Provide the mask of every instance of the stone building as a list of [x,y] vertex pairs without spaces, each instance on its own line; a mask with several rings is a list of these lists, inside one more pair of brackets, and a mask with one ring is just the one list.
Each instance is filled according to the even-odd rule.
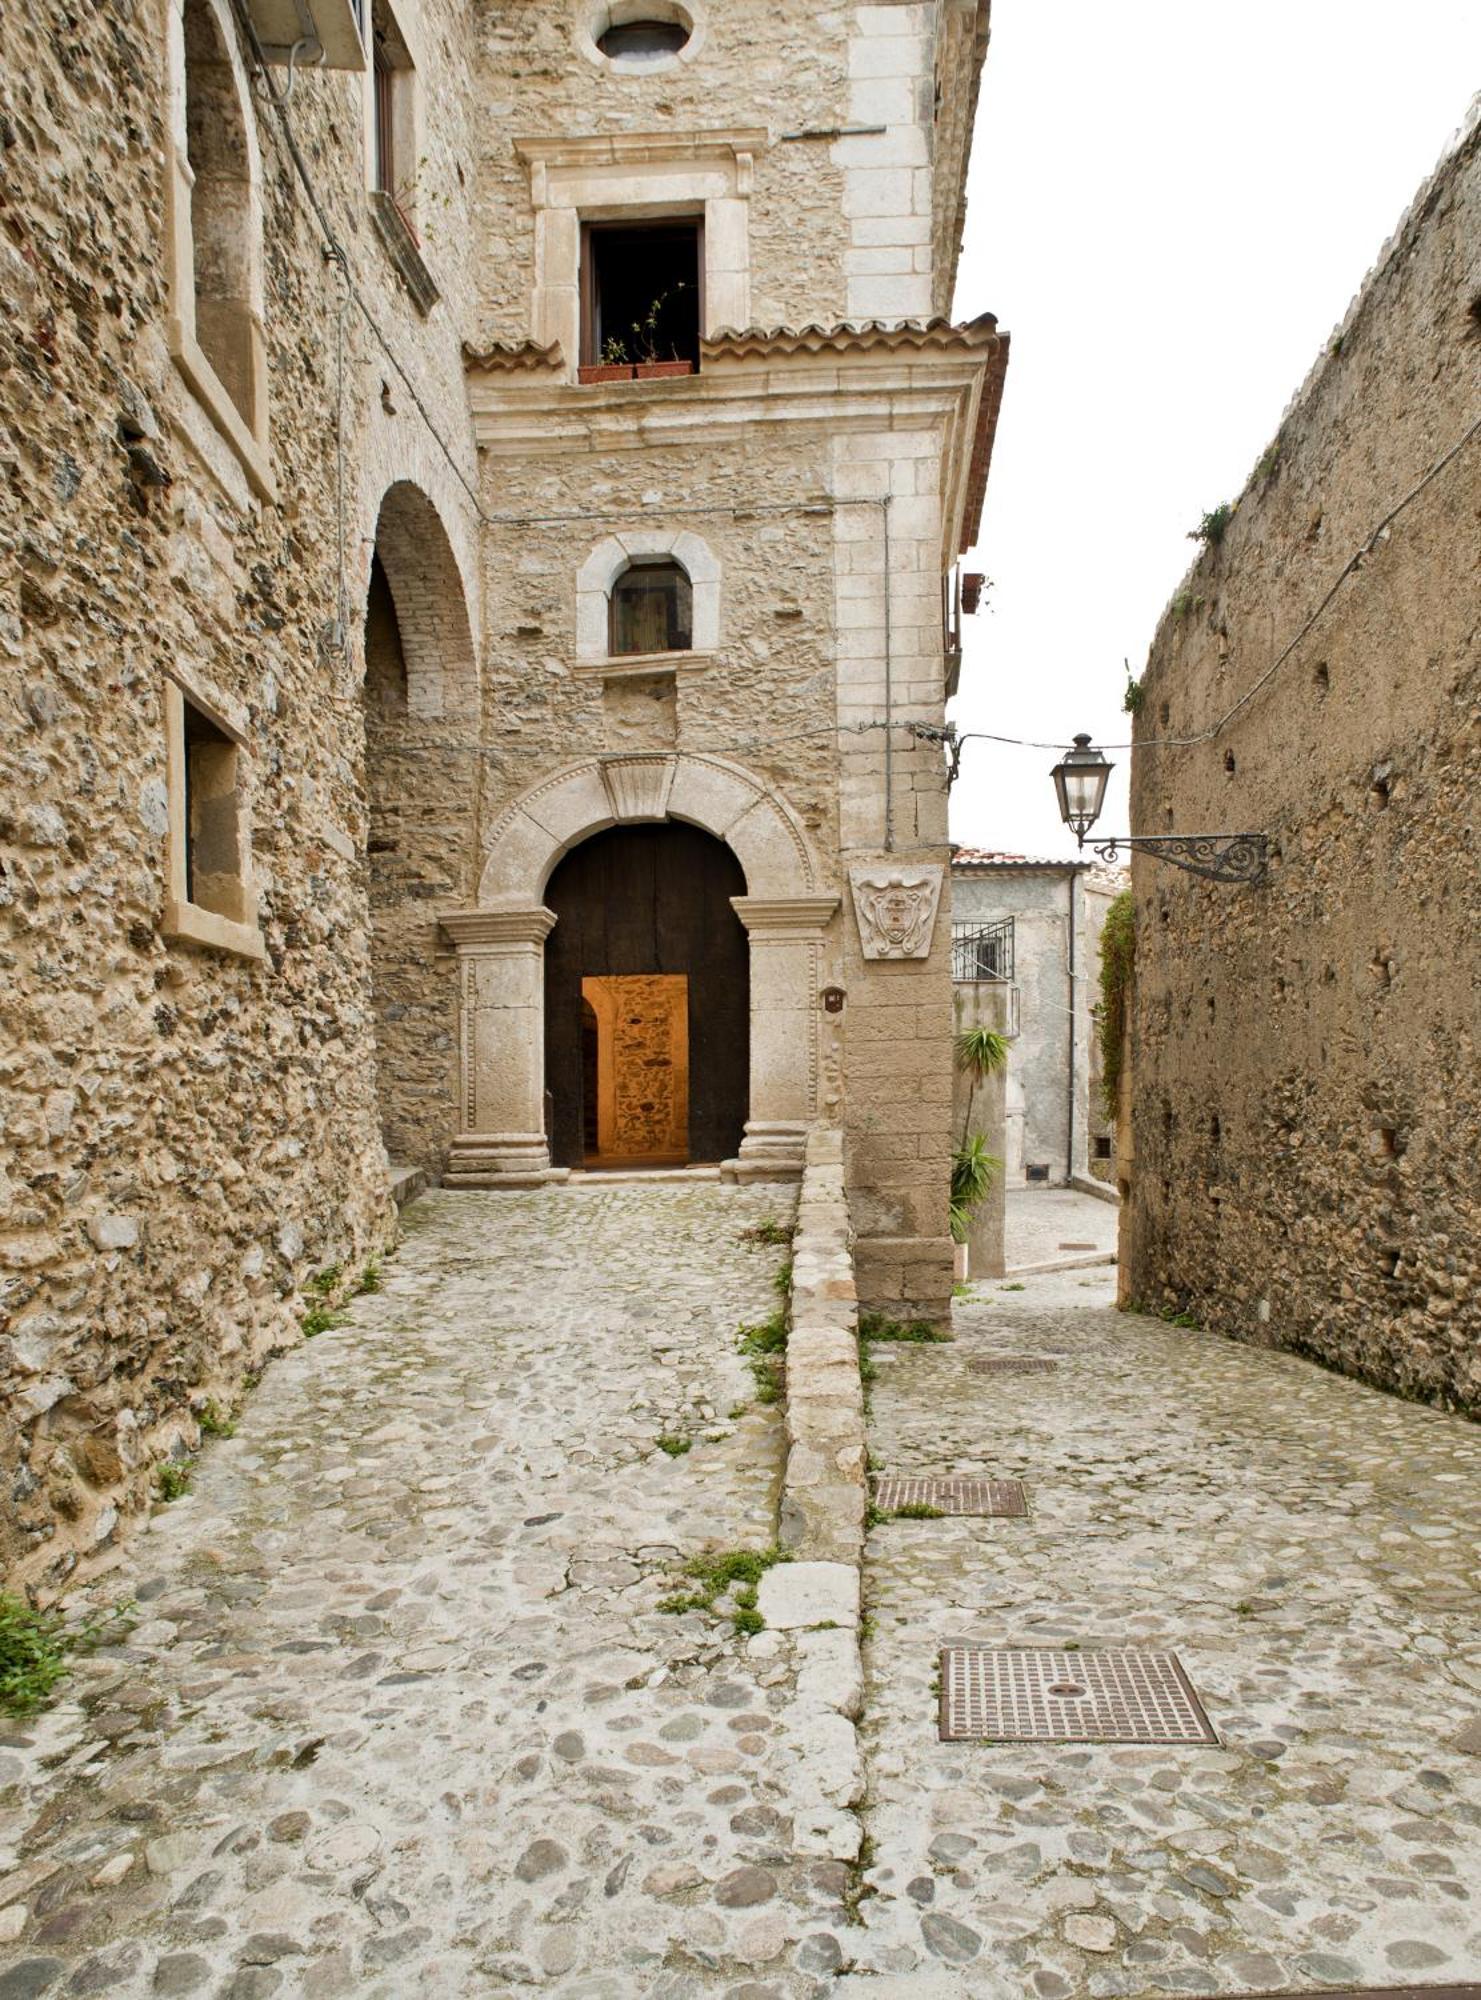
[[1137,832],[1224,830],[1265,835],[1269,873],[1260,887],[1216,887],[1140,856],[1133,865],[1136,921],[1121,1273],[1128,1297],[1192,1310],[1209,1326],[1253,1341],[1279,1343],[1404,1393],[1481,1411],[1481,1058],[1477,993],[1481,988],[1481,535],[1481,106],[1415,201],[1286,415],[1222,531],[1191,570],[1155,635],[1136,720],[1132,823]]
[[1005,987],[1003,1016],[1011,1039],[1005,1079],[1004,1174],[1008,1186],[1083,1182],[1114,1186],[1114,1122],[1108,1118],[1100,1085],[1099,1044],[1095,1028],[1100,936],[1107,908],[1124,883],[1122,872],[1074,860],[1041,859],[958,846],[951,860],[954,975],[959,982],[997,982]]
[[521,1185],[612,1158],[713,1160],[735,1177],[795,1174],[809,1123],[842,1125],[865,1296],[938,1312],[949,1297],[949,923],[937,920],[947,856],[942,753],[949,572],[976,533],[1007,349],[990,316],[949,323],[987,0],[848,1],[832,10],[751,0],[306,0],[232,0],[150,0],[94,10],[21,0],[7,9],[0,115],[7,198],[0,244],[0,638],[5,654],[0,896],[5,906],[0,1567],[53,1582],[146,1494],[151,1467],[297,1327],[308,1279],[332,1297],[389,1236],[391,1159],[461,1186]]

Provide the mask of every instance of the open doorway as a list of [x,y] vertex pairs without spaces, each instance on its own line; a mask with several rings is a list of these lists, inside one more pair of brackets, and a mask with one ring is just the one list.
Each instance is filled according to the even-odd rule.
[[583,1054],[583,1124],[587,1167],[684,1165],[689,1159],[688,978],[680,973],[582,978],[583,1029],[594,1040],[594,1063]]

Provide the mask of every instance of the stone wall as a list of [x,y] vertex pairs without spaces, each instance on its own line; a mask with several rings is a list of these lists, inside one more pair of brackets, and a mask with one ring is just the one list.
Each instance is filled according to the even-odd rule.
[[[426,0],[409,24],[442,116],[422,170],[424,253],[446,296],[423,322],[367,220],[360,76],[300,73],[294,122],[367,314],[347,312],[340,403],[338,283],[268,107],[255,101],[267,422],[264,454],[276,498],[264,499],[170,354],[167,10],[163,4],[79,11],[39,1],[7,9],[0,114],[7,191],[0,245],[0,460],[8,497],[0,530],[0,761],[0,895],[5,911],[0,1208],[0,1572],[53,1583],[142,1503],[156,1458],[196,1434],[192,1407],[232,1397],[246,1372],[297,1332],[299,1284],[330,1264],[354,1271],[384,1241],[391,1222],[375,1086],[360,627],[381,495],[399,479],[432,496],[470,579],[471,509],[459,483],[474,467],[458,343],[466,280],[452,252],[467,224],[456,168],[473,93],[450,31],[460,9]],[[168,783],[164,716],[172,674],[240,718],[262,957],[197,947],[165,936]],[[337,647],[336,412],[345,438],[348,652]],[[413,404],[412,387],[453,452],[450,460]]]
[[[1143,682],[1133,772],[1133,825],[1139,830],[1252,829],[1270,840],[1269,880],[1259,888],[1212,887],[1142,858],[1133,867],[1137,913],[1129,1204],[1123,1212],[1124,1287],[1133,1298],[1189,1309],[1217,1330],[1294,1349],[1398,1391],[1481,1411],[1481,1088],[1476,999],[1481,972],[1481,862],[1475,806],[1481,791],[1481,429],[1481,121],[1475,119],[1413,206],[1258,465],[1221,540],[1194,567],[1159,628]],[[1156,748],[1167,737],[1207,737],[1192,748]]]

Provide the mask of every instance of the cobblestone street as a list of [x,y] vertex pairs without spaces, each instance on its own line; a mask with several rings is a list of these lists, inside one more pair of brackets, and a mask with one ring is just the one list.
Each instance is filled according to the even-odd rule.
[[[877,1346],[871,1446],[881,1470],[989,1473],[1028,1482],[1030,1518],[894,1520],[868,1538],[865,1738],[873,1851],[856,1960],[862,1970],[910,1974],[889,1990],[913,1996],[1129,1995],[1456,1981],[1481,1977],[1481,1598],[1481,1438],[1474,1426],[1330,1375],[1298,1360],[1112,1310],[1112,1273],[1068,1272],[1009,1286],[988,1280],[959,1308],[954,1346]],[[1157,1646],[1178,1652],[1222,1740],[1219,1749],[943,1744],[937,1741],[936,1650],[955,1639],[997,1646]],[[969,1360],[1008,1352],[1055,1358],[1054,1374],[976,1375]],[[882,1992],[878,1980],[854,1977],[838,1990]]]
[[[57,1707],[0,1735],[0,1997],[198,1995],[211,1999],[516,1995],[813,2000],[825,1993],[1046,2000],[1476,1978],[1481,1972],[1481,1601],[1475,1560],[1481,1439],[1471,1426],[1271,1354],[1111,1310],[1108,1269],[974,1286],[950,1346],[877,1345],[871,1441],[881,1470],[991,1473],[1028,1482],[1029,1518],[887,1520],[868,1537],[863,1852],[842,1722],[818,1726],[817,1679],[842,1671],[841,1630],[735,1632],[728,1600],[673,1616],[656,1608],[696,1551],[764,1550],[775,1532],[782,1431],[736,1348],[737,1322],[767,1315],[783,1251],[742,1240],[758,1220],[789,1215],[787,1191],[691,1183],[427,1197],[407,1212],[405,1245],[346,1321],[273,1365],[232,1437],[207,1446],[192,1485],[87,1593],[97,1610],[132,1597],[139,1621],[126,1642],[80,1659]],[[959,1638],[990,1644],[1173,1647],[1208,1707],[1221,1747],[958,1746],[937,1741],[936,1649]],[[980,1375],[971,1360],[1023,1352],[1054,1359],[1055,1374]]]
[[[379,1996],[497,1995],[552,1981],[572,1995],[685,1994],[775,1962],[838,1901],[846,1875],[797,1803],[807,1793],[783,1722],[794,1680],[782,1634],[762,1632],[743,1655],[727,1615],[656,1613],[670,1566],[704,1546],[762,1548],[773,1539],[780,1442],[775,1410],[728,1417],[755,1392],[734,1340],[738,1319],[765,1317],[782,1252],[740,1242],[745,1226],[788,1211],[788,1190],[624,1187],[521,1195],[431,1195],[406,1212],[407,1242],[347,1322],[277,1361],[248,1406],[236,1438],[207,1447],[189,1496],[162,1510],[93,1599],[137,1598],[142,1619],[127,1646],[81,1662],[56,1709],[0,1738],[0,1995]],[[687,1455],[665,1456],[659,1436],[694,1440]]]

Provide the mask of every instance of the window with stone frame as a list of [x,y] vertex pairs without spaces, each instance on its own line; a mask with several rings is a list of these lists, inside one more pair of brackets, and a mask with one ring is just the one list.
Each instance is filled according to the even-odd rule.
[[371,188],[391,199],[409,229],[414,232],[416,162],[415,103],[416,74],[409,48],[387,0],[373,0],[371,48],[372,59]]
[[613,656],[689,651],[692,647],[692,586],[683,567],[670,556],[635,557],[614,581],[610,601],[609,652]]
[[225,714],[225,705],[214,705],[170,679],[165,684],[168,788],[167,889],[164,929],[168,936],[254,958],[263,956],[250,859],[250,822],[246,797],[248,755],[243,730]]
[[702,324],[703,224],[698,215],[671,219],[590,223],[583,230],[581,270],[583,368],[634,368],[639,373],[690,373],[698,369],[700,331]]

